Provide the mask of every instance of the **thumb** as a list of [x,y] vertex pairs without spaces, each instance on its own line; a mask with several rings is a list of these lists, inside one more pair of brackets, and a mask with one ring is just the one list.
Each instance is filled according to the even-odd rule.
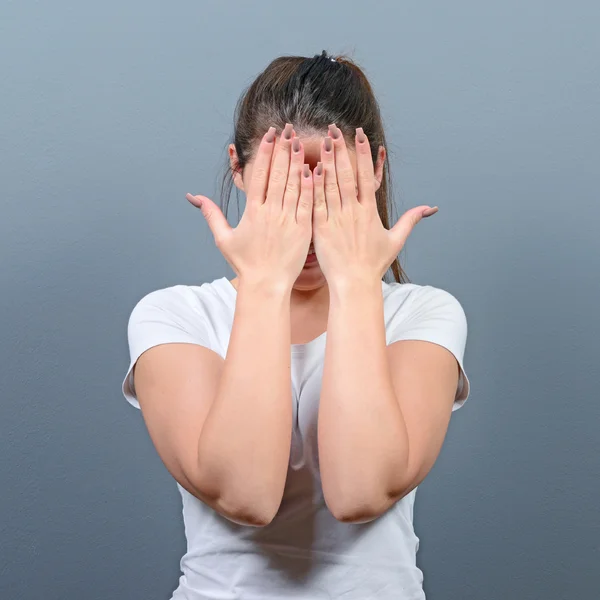
[[186,199],[193,205],[200,209],[215,239],[222,239],[223,237],[231,228],[220,208],[211,200],[205,196],[188,194],[186,194]]
[[430,207],[425,205],[413,208],[404,213],[397,222],[390,230],[390,233],[396,245],[399,248],[398,252],[403,247],[413,229],[422,218],[431,216],[437,212],[437,207]]

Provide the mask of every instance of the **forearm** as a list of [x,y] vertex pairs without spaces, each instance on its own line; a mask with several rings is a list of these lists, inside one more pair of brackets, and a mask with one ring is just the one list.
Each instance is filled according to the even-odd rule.
[[248,513],[249,519],[256,510],[260,520],[268,521],[273,517],[281,501],[289,458],[292,422],[290,363],[290,290],[268,284],[246,283],[240,280],[232,330],[224,367],[217,395],[205,422],[199,442],[198,455],[203,486],[209,495],[217,498],[230,509]]
[[357,281],[330,286],[330,305],[327,332],[327,341],[320,403],[318,440],[320,469],[325,498],[329,507],[337,518],[359,520],[389,505],[396,486],[406,469],[408,461],[408,441],[406,428],[394,390],[387,355],[381,282],[377,280],[366,283]]

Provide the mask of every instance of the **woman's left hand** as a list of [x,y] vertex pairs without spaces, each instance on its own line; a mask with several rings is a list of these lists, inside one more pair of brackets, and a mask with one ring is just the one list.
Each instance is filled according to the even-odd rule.
[[322,168],[316,167],[314,174],[313,239],[319,264],[329,284],[354,280],[365,281],[380,280],[400,252],[412,230],[421,219],[435,214],[437,207],[419,206],[408,210],[390,230],[385,229],[379,216],[376,203],[376,183],[370,145],[361,128],[357,128],[355,142],[358,186],[342,132],[334,125],[330,125],[328,137],[324,138],[321,147]]

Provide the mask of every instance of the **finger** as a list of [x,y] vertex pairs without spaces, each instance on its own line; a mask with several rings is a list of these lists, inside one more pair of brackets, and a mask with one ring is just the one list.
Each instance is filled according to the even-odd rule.
[[395,245],[398,248],[398,252],[403,247],[410,234],[419,221],[424,217],[433,215],[438,210],[437,207],[430,207],[425,205],[413,208],[404,213],[394,226],[390,230],[390,235],[391,235]]
[[304,164],[301,180],[301,189],[300,196],[298,201],[296,217],[297,223],[301,225],[310,225],[312,220],[313,202],[313,178],[308,164]]
[[332,137],[326,136],[322,142],[321,153],[321,158],[323,166],[324,176],[324,180],[325,200],[327,204],[328,218],[341,211],[341,198],[338,185],[335,164],[334,149]]
[[292,140],[291,149],[291,156],[287,181],[284,194],[283,203],[283,210],[295,215],[297,210],[301,187],[301,178],[304,161],[304,149],[302,144],[298,138],[294,136]]
[[342,207],[351,203],[357,201],[355,174],[350,159],[346,143],[341,131],[335,124],[330,124],[328,134],[333,139],[334,148],[335,164],[337,180]]
[[[272,169],[274,162],[275,159],[277,155],[277,149],[279,148],[281,140],[281,136],[276,135],[275,138],[275,148],[271,158],[271,162],[270,167]],[[292,131],[292,137],[289,144],[293,143],[293,141],[297,136],[296,132],[293,128]]]
[[221,210],[214,202],[207,197],[199,195],[194,195],[187,193],[186,197],[190,203],[200,209],[209,227],[218,246],[222,241],[232,230]]
[[357,128],[356,131],[355,143],[357,163],[358,195],[359,202],[364,205],[376,208],[375,193],[375,177],[370,145],[367,137],[364,133],[362,128]]
[[265,199],[268,185],[270,169],[273,153],[275,146],[275,127],[270,127],[263,137],[259,146],[252,170],[252,176],[248,187],[247,196],[247,206],[261,206]]
[[275,152],[276,154],[270,171],[265,204],[273,204],[281,209],[283,205],[283,199],[288,176],[290,160],[290,150],[293,132],[293,126],[287,123],[282,132]]
[[327,221],[328,215],[328,207],[325,199],[324,178],[323,163],[319,161],[313,175],[313,221],[315,225],[319,225]]

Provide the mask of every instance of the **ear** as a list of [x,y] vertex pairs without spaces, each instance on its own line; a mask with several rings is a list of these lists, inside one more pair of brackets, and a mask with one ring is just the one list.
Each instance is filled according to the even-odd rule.
[[375,187],[376,192],[381,185],[383,177],[383,169],[386,156],[386,151],[383,146],[379,146],[377,158],[374,170],[374,174],[376,182]]
[[233,180],[236,187],[242,191],[245,191],[243,183],[242,171],[239,167],[239,161],[236,149],[235,148],[235,144],[230,144],[228,147],[228,153],[230,161],[230,164],[233,175]]

